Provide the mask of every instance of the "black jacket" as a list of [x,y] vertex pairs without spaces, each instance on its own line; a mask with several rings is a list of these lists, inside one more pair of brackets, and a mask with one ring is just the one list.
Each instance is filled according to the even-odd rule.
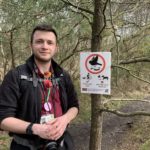
[[[40,122],[41,110],[41,99],[40,84],[37,77],[35,76],[34,69],[34,59],[32,55],[26,62],[25,64],[21,65],[14,69],[8,72],[3,81],[0,90],[0,122],[5,118],[10,117],[14,117],[27,121],[35,123],[39,123]],[[70,77],[67,72],[66,72],[56,63],[52,60],[52,65],[54,70],[55,78],[59,79],[58,83],[60,90],[60,98],[62,106],[63,113],[65,113],[69,108],[74,107],[79,107],[76,93]],[[28,77],[28,79],[32,79],[32,81],[24,79],[21,79],[21,76]],[[24,137],[28,136],[26,135],[20,135],[18,136]]]

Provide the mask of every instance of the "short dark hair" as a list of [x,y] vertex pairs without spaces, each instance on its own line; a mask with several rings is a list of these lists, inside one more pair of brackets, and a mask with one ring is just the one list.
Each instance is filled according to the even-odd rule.
[[57,40],[57,34],[55,30],[51,25],[45,24],[40,24],[36,26],[35,27],[32,32],[31,35],[30,43],[31,42],[32,44],[33,40],[33,37],[35,32],[38,31],[42,31],[53,32],[54,33],[56,37],[56,42]]

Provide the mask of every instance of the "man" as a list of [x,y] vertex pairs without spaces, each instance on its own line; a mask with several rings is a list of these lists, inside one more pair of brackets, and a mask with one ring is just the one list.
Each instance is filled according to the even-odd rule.
[[67,131],[67,127],[70,122],[75,118],[78,113],[78,107],[79,107],[76,93],[69,75],[52,59],[58,50],[57,39],[57,35],[55,30],[49,25],[43,24],[35,27],[31,35],[31,42],[32,56],[27,60],[25,64],[21,65],[14,69],[8,72],[3,81],[1,86],[0,95],[0,126],[2,130],[8,131],[13,138],[10,148],[12,150],[31,150],[54,149],[71,150],[73,149],[70,137]]

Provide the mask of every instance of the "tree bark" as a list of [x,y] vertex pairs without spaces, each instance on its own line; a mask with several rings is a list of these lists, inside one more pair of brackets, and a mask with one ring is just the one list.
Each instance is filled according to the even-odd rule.
[[[91,94],[91,123],[90,140],[90,144],[89,149],[92,150],[101,150],[102,131],[103,114],[98,112],[101,109],[102,105],[101,95],[95,94]],[[105,20],[104,11],[104,5],[102,1],[103,0],[95,0],[94,3],[94,12],[92,28],[92,35],[91,46],[91,50],[92,52],[96,52],[100,51],[101,43],[102,40],[101,33],[102,32],[105,25],[104,18]]]
[[13,32],[10,32],[10,45],[11,57],[12,61],[11,68],[15,68],[15,60],[13,46]]
[[90,148],[88,149],[93,150],[101,150],[102,133],[102,128],[103,116],[102,112],[98,111],[101,109],[102,105],[101,101],[101,97],[100,95],[92,94],[91,97],[91,111],[92,109],[91,114],[92,112],[91,117],[91,124],[90,139],[90,146],[89,146]]

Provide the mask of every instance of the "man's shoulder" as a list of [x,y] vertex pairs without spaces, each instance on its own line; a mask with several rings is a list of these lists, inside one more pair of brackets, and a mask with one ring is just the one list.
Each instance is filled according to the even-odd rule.
[[25,69],[25,65],[23,64],[18,66],[17,66],[14,68],[10,69],[7,73],[8,74],[18,74],[19,71]]
[[29,69],[27,65],[26,64],[22,64],[20,65],[19,65],[16,67],[8,71],[6,75],[6,78],[13,78],[11,77],[15,78],[20,79],[22,75],[30,76],[29,75],[31,74]]
[[18,71],[20,73],[28,73],[29,71],[29,66],[28,68],[27,64],[22,64],[16,67],[16,71]]
[[21,69],[26,67],[28,65],[25,63],[20,65],[19,65],[15,68],[17,69]]

